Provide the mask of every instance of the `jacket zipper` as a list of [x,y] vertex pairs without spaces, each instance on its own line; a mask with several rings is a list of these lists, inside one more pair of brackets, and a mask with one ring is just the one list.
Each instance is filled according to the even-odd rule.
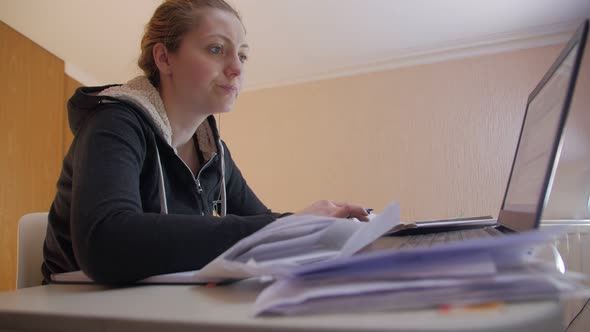
[[201,214],[203,217],[204,213],[204,207],[205,203],[203,202],[201,194],[202,194],[203,190],[200,180],[200,176],[203,170],[209,166],[213,161],[217,154],[218,153],[214,152],[210,159],[204,164],[198,172],[196,177],[188,165],[177,155],[178,159],[182,162],[191,175],[197,189],[197,194],[201,197],[200,201],[201,205]]
[[196,180],[197,190],[200,195],[203,191],[200,180],[201,173],[202,173],[204,169],[208,167],[213,161],[217,154],[218,153],[214,152],[210,159],[203,165],[197,174]]

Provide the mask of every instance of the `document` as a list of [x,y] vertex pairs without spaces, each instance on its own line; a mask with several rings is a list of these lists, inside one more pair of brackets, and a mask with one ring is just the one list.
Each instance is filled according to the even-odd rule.
[[199,271],[199,277],[214,282],[248,278],[258,276],[266,276],[279,277],[287,275],[296,267],[343,257],[349,257],[376,240],[400,224],[400,213],[399,204],[393,203],[386,208],[382,214],[376,216],[369,222],[355,222],[345,219],[328,217],[308,216],[291,216],[277,220],[255,233],[239,242]]
[[[139,284],[206,284],[207,282],[198,278],[198,270],[190,271],[153,276],[136,282]],[[74,272],[62,273],[50,275],[52,283],[83,284],[90,284],[95,282],[87,276],[83,271],[75,271]]]

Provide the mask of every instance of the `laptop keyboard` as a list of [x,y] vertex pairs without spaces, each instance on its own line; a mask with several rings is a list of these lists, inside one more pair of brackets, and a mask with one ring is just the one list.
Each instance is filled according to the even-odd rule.
[[400,248],[429,247],[437,244],[461,241],[464,240],[480,238],[503,235],[504,234],[497,229],[492,227],[485,227],[487,228],[482,228],[463,230],[435,233],[406,236],[396,238],[394,247]]

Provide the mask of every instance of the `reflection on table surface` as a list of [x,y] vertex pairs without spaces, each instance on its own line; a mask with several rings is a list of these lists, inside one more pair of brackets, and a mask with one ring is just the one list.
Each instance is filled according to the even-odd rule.
[[[559,225],[567,227],[567,234],[559,239],[554,243],[554,247],[563,261],[564,267],[566,271],[574,271],[583,273],[590,278],[590,257],[588,254],[590,251],[590,220],[544,220],[541,227],[549,227]],[[589,298],[580,298],[578,299],[568,299],[563,301],[564,305],[564,323],[567,327],[577,315],[575,320],[567,331],[586,331],[590,325],[590,304],[587,304]]]

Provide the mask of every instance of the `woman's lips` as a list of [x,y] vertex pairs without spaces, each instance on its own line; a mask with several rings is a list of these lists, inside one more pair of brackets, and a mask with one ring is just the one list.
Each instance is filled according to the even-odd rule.
[[228,93],[236,93],[238,89],[237,88],[236,86],[232,85],[218,85],[220,88]]

